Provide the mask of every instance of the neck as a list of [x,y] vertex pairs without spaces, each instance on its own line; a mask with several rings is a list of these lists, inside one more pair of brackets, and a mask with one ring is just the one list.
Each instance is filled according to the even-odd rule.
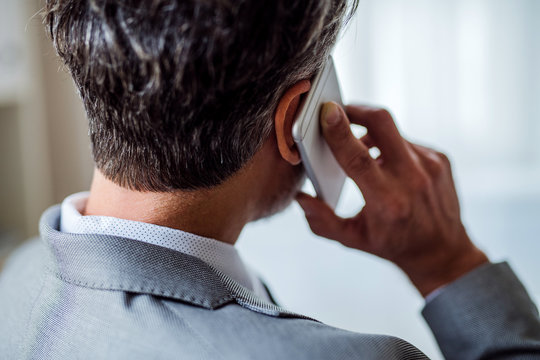
[[238,196],[238,181],[227,182],[210,190],[164,192],[142,192],[130,190],[117,185],[103,176],[99,171],[95,170],[89,196],[84,215],[92,215],[107,216],[159,225],[181,230],[228,243],[234,245],[246,223],[251,221],[252,207],[248,200],[251,196]]

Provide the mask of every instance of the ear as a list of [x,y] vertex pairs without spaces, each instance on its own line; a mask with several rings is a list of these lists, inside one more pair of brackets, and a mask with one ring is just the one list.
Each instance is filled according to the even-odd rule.
[[284,159],[293,165],[298,165],[301,161],[300,155],[292,137],[292,127],[299,104],[301,95],[307,93],[311,86],[310,80],[303,80],[298,82],[288,89],[279,101],[275,116],[275,127],[278,149],[283,159]]

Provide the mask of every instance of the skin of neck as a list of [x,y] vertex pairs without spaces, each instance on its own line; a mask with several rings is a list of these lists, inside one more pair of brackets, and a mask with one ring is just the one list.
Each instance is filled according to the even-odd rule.
[[288,206],[303,183],[304,175],[301,166],[293,166],[282,158],[278,150],[275,136],[271,135],[252,159],[235,174],[220,185],[207,189],[185,191],[181,190],[170,192],[144,192],[131,190],[120,186],[105,177],[99,170],[95,170],[87,203],[82,215],[106,216],[154,224],[181,230],[234,245],[245,225],[249,222],[272,215]]

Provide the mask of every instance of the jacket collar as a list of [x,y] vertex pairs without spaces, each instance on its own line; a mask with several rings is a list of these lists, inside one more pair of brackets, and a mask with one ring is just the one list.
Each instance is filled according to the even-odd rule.
[[50,208],[43,214],[40,223],[41,236],[47,247],[50,259],[49,270],[62,280],[80,286],[103,290],[121,291],[151,295],[174,299],[208,309],[215,309],[234,302],[253,311],[276,317],[310,318],[290,312],[266,301],[228,276],[195,257],[159,246],[121,237],[104,235],[63,233],[59,231],[60,219],[60,206],[56,205]]

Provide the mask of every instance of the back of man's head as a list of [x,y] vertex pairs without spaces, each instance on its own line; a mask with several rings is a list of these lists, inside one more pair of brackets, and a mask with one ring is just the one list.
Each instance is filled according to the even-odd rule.
[[272,116],[280,97],[287,88],[299,80],[309,78],[320,68],[332,47],[346,16],[347,0],[258,1],[234,0],[47,0],[45,19],[48,31],[60,56],[73,76],[88,115],[93,153],[97,168],[108,178],[120,185],[135,190],[165,191],[211,187],[221,183],[238,170],[253,156],[271,132],[273,124]]

